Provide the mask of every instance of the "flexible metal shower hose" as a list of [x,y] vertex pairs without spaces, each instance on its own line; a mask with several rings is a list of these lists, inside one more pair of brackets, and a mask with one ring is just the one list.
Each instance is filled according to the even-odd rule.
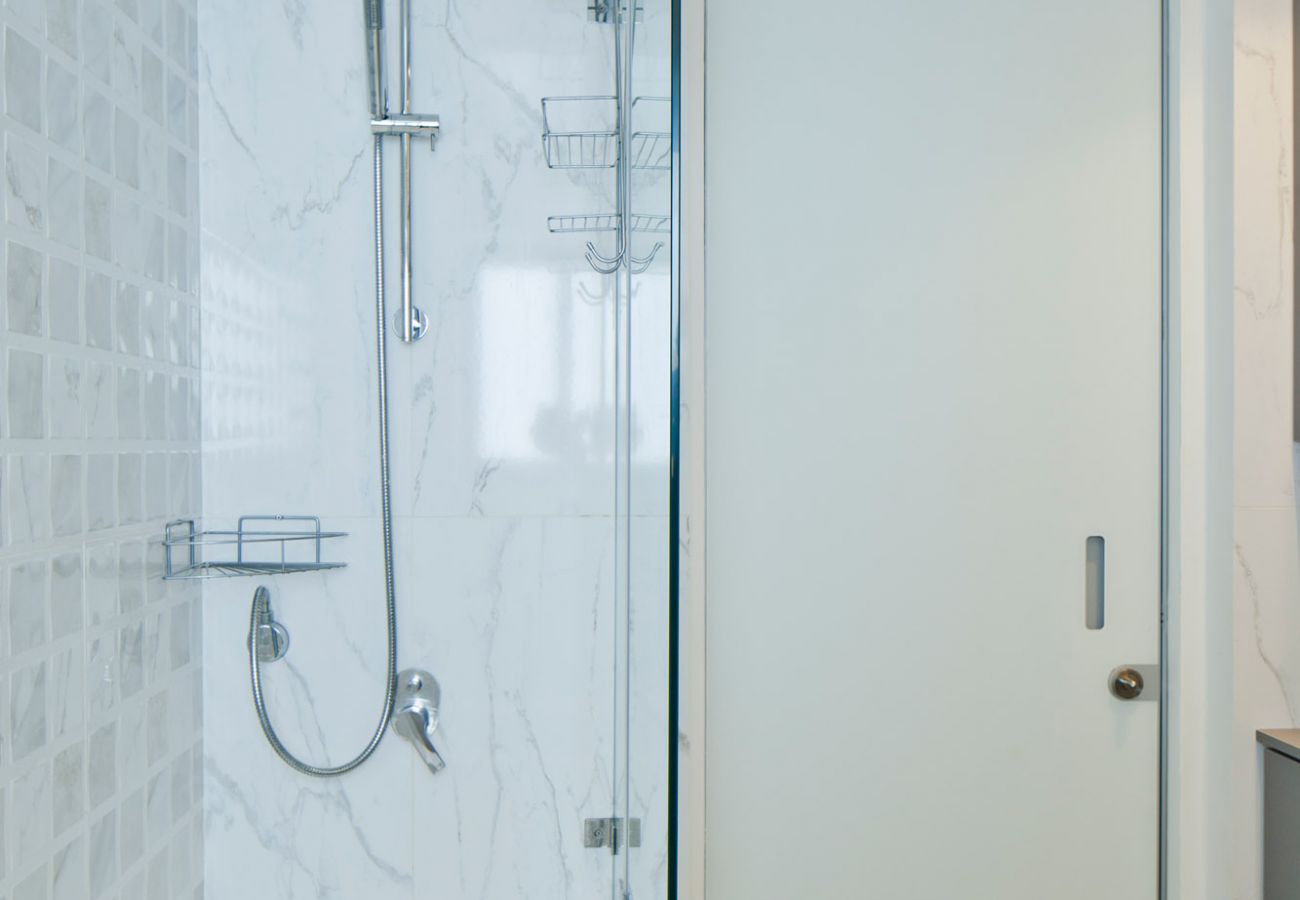
[[259,617],[259,604],[268,604],[260,588],[251,607],[248,649],[252,692],[261,727],[269,743],[283,761],[298,772],[315,777],[331,777],[347,773],[364,763],[378,748],[394,711],[397,671],[396,622],[393,546],[389,463],[388,410],[386,367],[386,341],[382,197],[382,136],[374,137],[374,166],[376,290],[379,444],[387,622],[387,679],[382,716],[367,745],[356,757],[341,765],[320,767],[304,762],[292,754],[281,742],[267,713],[263,694],[259,661],[256,649],[256,633]]

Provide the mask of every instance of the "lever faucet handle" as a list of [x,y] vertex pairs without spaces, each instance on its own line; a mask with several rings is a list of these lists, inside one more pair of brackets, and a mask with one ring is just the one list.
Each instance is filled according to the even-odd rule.
[[433,735],[437,727],[440,701],[440,688],[433,676],[425,671],[417,669],[406,669],[398,675],[396,703],[391,726],[394,732],[412,743],[423,761],[433,774],[446,768],[446,763],[433,742]]
[[426,765],[435,774],[446,767],[445,761],[432,742],[432,734],[436,726],[436,719],[429,716],[428,711],[415,706],[407,706],[397,711],[394,716],[393,725],[394,731],[411,742]]

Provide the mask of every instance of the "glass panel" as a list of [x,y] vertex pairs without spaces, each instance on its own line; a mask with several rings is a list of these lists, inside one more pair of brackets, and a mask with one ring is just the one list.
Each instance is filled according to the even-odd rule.
[[634,215],[626,280],[628,333],[628,445],[627,590],[626,778],[619,797],[630,820],[641,822],[640,846],[629,847],[619,866],[626,894],[641,900],[668,896],[668,778],[669,476],[671,325],[670,205],[671,197],[671,0],[640,0],[640,14],[635,23],[631,73],[628,209]]

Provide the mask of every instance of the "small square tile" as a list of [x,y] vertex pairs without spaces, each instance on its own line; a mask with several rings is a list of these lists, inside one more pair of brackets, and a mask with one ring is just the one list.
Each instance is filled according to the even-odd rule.
[[9,603],[9,648],[11,653],[17,655],[43,646],[48,639],[46,616],[49,593],[49,563],[44,558],[16,563],[10,566],[7,573],[7,596]]
[[46,14],[46,33],[51,44],[74,59],[79,55],[79,13],[77,0],[45,0]]
[[15,242],[8,242],[6,257],[6,302],[8,331],[36,336],[44,334],[44,311],[43,280],[44,258],[39,251]]
[[11,28],[5,28],[4,78],[5,114],[38,133],[42,131],[43,122],[40,87],[42,73],[41,54],[37,47],[30,41]]
[[19,669],[12,673],[10,680],[10,702],[12,749],[15,762],[20,761],[44,747],[47,740],[47,709],[46,700],[47,668],[45,660]]
[[79,343],[81,339],[81,301],[80,266],[61,258],[52,256],[48,258],[48,286],[49,330],[51,338],[68,343]]
[[36,352],[14,349],[9,349],[7,364],[7,391],[9,422],[9,436],[16,438],[40,438],[46,436],[45,409],[45,364],[43,356]]
[[56,454],[51,457],[51,532],[55,537],[79,534],[83,528],[83,509],[84,475],[83,458],[76,454]]
[[49,356],[48,390],[49,434],[55,438],[80,438],[84,428],[82,403],[83,375],[81,360],[75,356]]
[[84,227],[83,220],[84,185],[81,173],[52,156],[48,162],[49,216],[49,235],[53,240],[75,250],[82,247]]
[[97,349],[113,349],[113,325],[112,280],[106,275],[99,272],[91,271],[86,273],[86,288],[85,293],[87,345]]
[[64,149],[79,156],[82,148],[81,135],[81,88],[77,77],[74,73],[51,57],[46,63],[46,117],[49,138]]
[[53,801],[52,820],[54,836],[58,837],[80,820],[84,813],[85,807],[84,773],[85,763],[84,744],[78,742],[57,753],[53,761]]
[[46,177],[46,160],[44,152],[31,141],[11,132],[5,134],[5,213],[8,224],[43,236],[45,229],[47,200]]

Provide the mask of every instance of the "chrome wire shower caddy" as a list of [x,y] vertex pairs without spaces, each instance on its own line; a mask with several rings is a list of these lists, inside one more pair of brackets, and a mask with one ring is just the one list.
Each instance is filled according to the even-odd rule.
[[595,271],[610,275],[624,267],[636,274],[647,270],[664,244],[657,241],[645,256],[638,257],[632,251],[632,235],[638,232],[667,233],[668,216],[631,213],[632,171],[665,171],[671,168],[670,98],[661,97],[632,97],[632,62],[635,50],[635,25],[641,8],[629,9],[632,0],[594,0],[587,6],[592,21],[614,25],[614,95],[547,96],[541,99],[543,126],[542,141],[547,167],[562,170],[616,170],[616,207],[614,211],[550,216],[547,223],[550,233],[603,232],[615,234],[613,255],[605,256],[592,240],[586,243],[585,258]]
[[257,575],[287,574],[342,568],[346,563],[323,559],[322,549],[325,541],[346,536],[346,532],[323,531],[318,516],[248,515],[239,518],[236,530],[199,530],[194,519],[180,519],[167,523],[163,542],[165,557],[164,580],[203,579]]

